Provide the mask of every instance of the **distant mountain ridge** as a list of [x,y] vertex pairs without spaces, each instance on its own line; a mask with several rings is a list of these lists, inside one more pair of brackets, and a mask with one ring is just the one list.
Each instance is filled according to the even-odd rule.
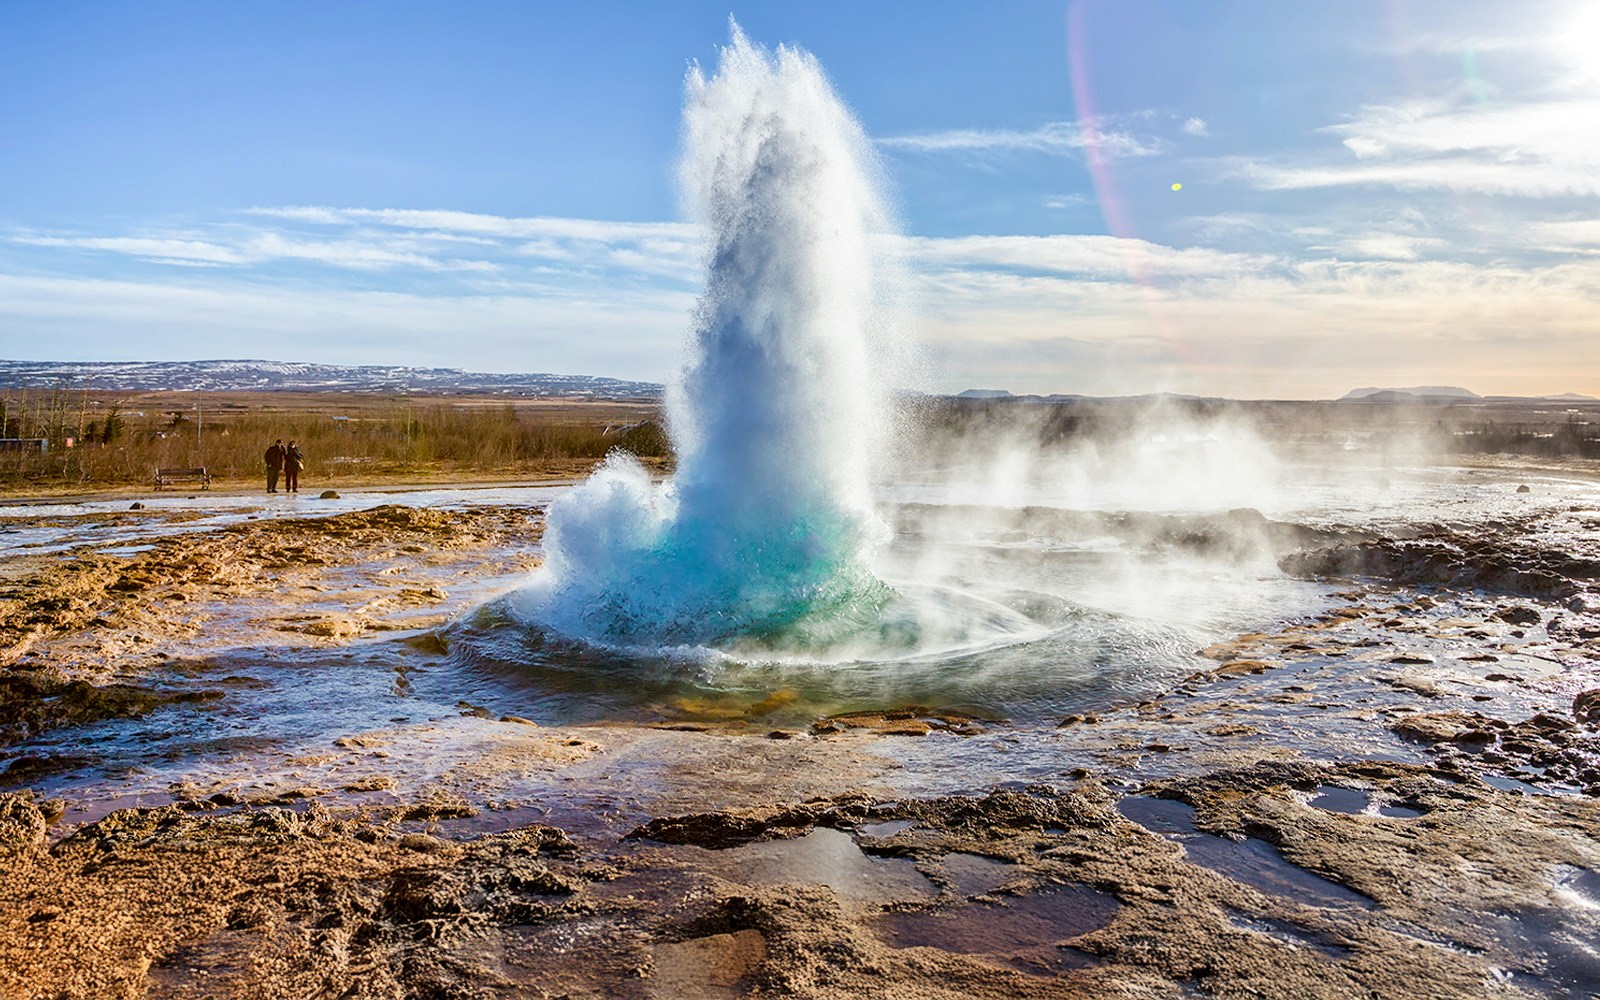
[[521,397],[568,397],[606,399],[658,398],[663,391],[660,384],[594,376],[539,373],[500,374],[468,372],[460,369],[395,366],[345,366],[259,360],[216,360],[181,362],[43,362],[0,360],[0,387],[68,388],[107,391],[317,391],[442,393],[479,392]]
[[1495,395],[1483,396],[1464,388],[1451,386],[1418,386],[1403,388],[1388,388],[1364,387],[1352,390],[1341,397],[1339,401],[1384,402],[1485,402],[1519,400],[1538,400],[1556,402],[1600,402],[1596,397],[1575,393],[1552,394],[1528,397]]
[[1371,399],[1375,397],[1386,399],[1395,399],[1407,397],[1426,399],[1452,399],[1471,400],[1482,399],[1480,395],[1464,388],[1449,386],[1418,386],[1405,388],[1389,388],[1365,387],[1354,389],[1346,393],[1341,399],[1346,400]]

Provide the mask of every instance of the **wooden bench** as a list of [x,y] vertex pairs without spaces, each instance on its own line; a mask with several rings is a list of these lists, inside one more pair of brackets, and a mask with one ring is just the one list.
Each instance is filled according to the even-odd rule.
[[154,489],[160,490],[165,486],[183,482],[199,482],[203,484],[203,488],[209,489],[211,478],[206,467],[195,468],[157,468],[155,475]]

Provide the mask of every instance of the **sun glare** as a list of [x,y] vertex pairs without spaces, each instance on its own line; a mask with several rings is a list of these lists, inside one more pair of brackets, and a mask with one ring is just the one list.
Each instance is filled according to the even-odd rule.
[[1583,0],[1559,29],[1553,41],[1569,66],[1573,69],[1587,82],[1600,83],[1600,3],[1593,0]]

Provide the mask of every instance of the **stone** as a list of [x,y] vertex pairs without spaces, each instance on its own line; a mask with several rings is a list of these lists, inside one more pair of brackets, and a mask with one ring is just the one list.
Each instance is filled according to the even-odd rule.
[[399,838],[398,844],[400,848],[423,853],[436,853],[444,847],[443,843],[435,837],[421,833],[407,833]]
[[1572,711],[1574,717],[1579,723],[1587,725],[1600,726],[1600,688],[1580,692],[1574,699]]
[[18,792],[0,793],[0,858],[12,858],[20,854],[30,853],[43,847],[48,822],[44,813],[35,802],[31,790],[24,789]]
[[1511,624],[1524,626],[1537,624],[1541,617],[1537,611],[1529,607],[1523,606],[1513,606],[1495,612],[1492,617]]

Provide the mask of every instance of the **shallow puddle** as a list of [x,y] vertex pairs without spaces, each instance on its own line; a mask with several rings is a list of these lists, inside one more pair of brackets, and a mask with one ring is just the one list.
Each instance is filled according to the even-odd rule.
[[1316,795],[1309,804],[1316,808],[1355,815],[1365,814],[1369,803],[1368,793],[1361,790],[1323,784],[1316,789]]
[[805,883],[827,885],[845,904],[864,905],[906,900],[930,900],[938,895],[936,886],[918,871],[909,859],[871,857],[863,853],[849,834],[820,827],[801,837],[753,844],[715,853],[715,864],[706,866],[731,880],[750,885]]
[[1342,885],[1312,873],[1289,862],[1274,845],[1253,837],[1237,840],[1200,832],[1195,825],[1193,807],[1179,801],[1130,795],[1118,802],[1118,810],[1128,819],[1183,846],[1190,861],[1265,892],[1315,906],[1373,908],[1371,899]]
[[1403,803],[1388,803],[1378,807],[1378,814],[1385,817],[1396,818],[1415,818],[1425,815],[1425,810]]
[[856,827],[856,831],[863,836],[878,839],[886,839],[908,830],[915,825],[914,821],[908,820],[892,820],[883,822],[864,824]]
[[1062,942],[1107,926],[1121,906],[1112,896],[1084,885],[1065,884],[1024,896],[1008,897],[1001,901],[967,902],[947,909],[885,913],[874,922],[887,942],[898,948],[927,946],[961,954],[986,955],[1029,973],[1053,975],[1094,964],[1093,957]]
[[944,856],[941,863],[942,872],[953,894],[963,897],[987,894],[997,890],[1017,869],[1008,863],[977,855],[955,851]]

